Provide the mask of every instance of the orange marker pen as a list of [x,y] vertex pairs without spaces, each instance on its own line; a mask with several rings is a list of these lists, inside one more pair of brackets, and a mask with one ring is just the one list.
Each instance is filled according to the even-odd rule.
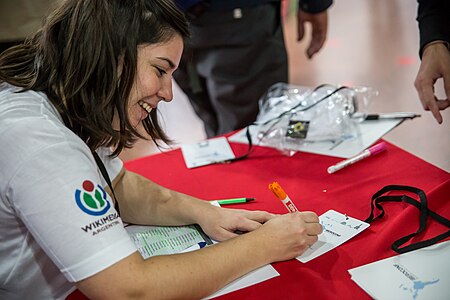
[[288,210],[290,212],[297,212],[298,210],[290,199],[285,192],[278,183],[279,182],[274,182],[270,184],[269,185],[269,189],[274,193],[277,198],[279,198]]

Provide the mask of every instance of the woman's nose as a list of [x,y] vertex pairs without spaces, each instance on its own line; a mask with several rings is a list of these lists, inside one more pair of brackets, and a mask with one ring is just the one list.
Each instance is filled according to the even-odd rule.
[[172,80],[167,80],[167,82],[163,84],[163,85],[158,93],[158,95],[161,99],[163,101],[168,102],[172,101],[173,97],[172,84]]

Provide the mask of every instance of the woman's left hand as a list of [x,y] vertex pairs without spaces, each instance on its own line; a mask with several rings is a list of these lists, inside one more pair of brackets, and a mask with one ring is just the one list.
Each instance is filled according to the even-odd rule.
[[267,221],[275,217],[277,215],[262,211],[252,211],[240,209],[233,209],[213,207],[214,209],[210,210],[206,216],[199,221],[199,224],[208,236],[217,241],[223,241],[238,236],[238,232],[245,232],[252,231],[258,228]]

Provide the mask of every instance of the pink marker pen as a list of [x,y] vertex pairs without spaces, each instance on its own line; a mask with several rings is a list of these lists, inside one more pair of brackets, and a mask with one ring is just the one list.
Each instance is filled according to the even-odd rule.
[[331,174],[346,167],[355,163],[370,156],[375,155],[385,150],[386,146],[385,142],[381,142],[369,148],[357,155],[347,159],[340,162],[335,165],[331,166],[327,169],[328,173]]

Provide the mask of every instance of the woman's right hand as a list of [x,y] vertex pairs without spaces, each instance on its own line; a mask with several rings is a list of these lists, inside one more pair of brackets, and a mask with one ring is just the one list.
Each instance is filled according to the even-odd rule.
[[322,226],[319,222],[318,216],[313,212],[296,212],[280,215],[270,220],[263,224],[260,228],[253,232],[257,237],[257,242],[262,248],[264,254],[270,262],[282,261],[294,258],[302,254],[310,246],[318,240],[318,236],[322,231]]

